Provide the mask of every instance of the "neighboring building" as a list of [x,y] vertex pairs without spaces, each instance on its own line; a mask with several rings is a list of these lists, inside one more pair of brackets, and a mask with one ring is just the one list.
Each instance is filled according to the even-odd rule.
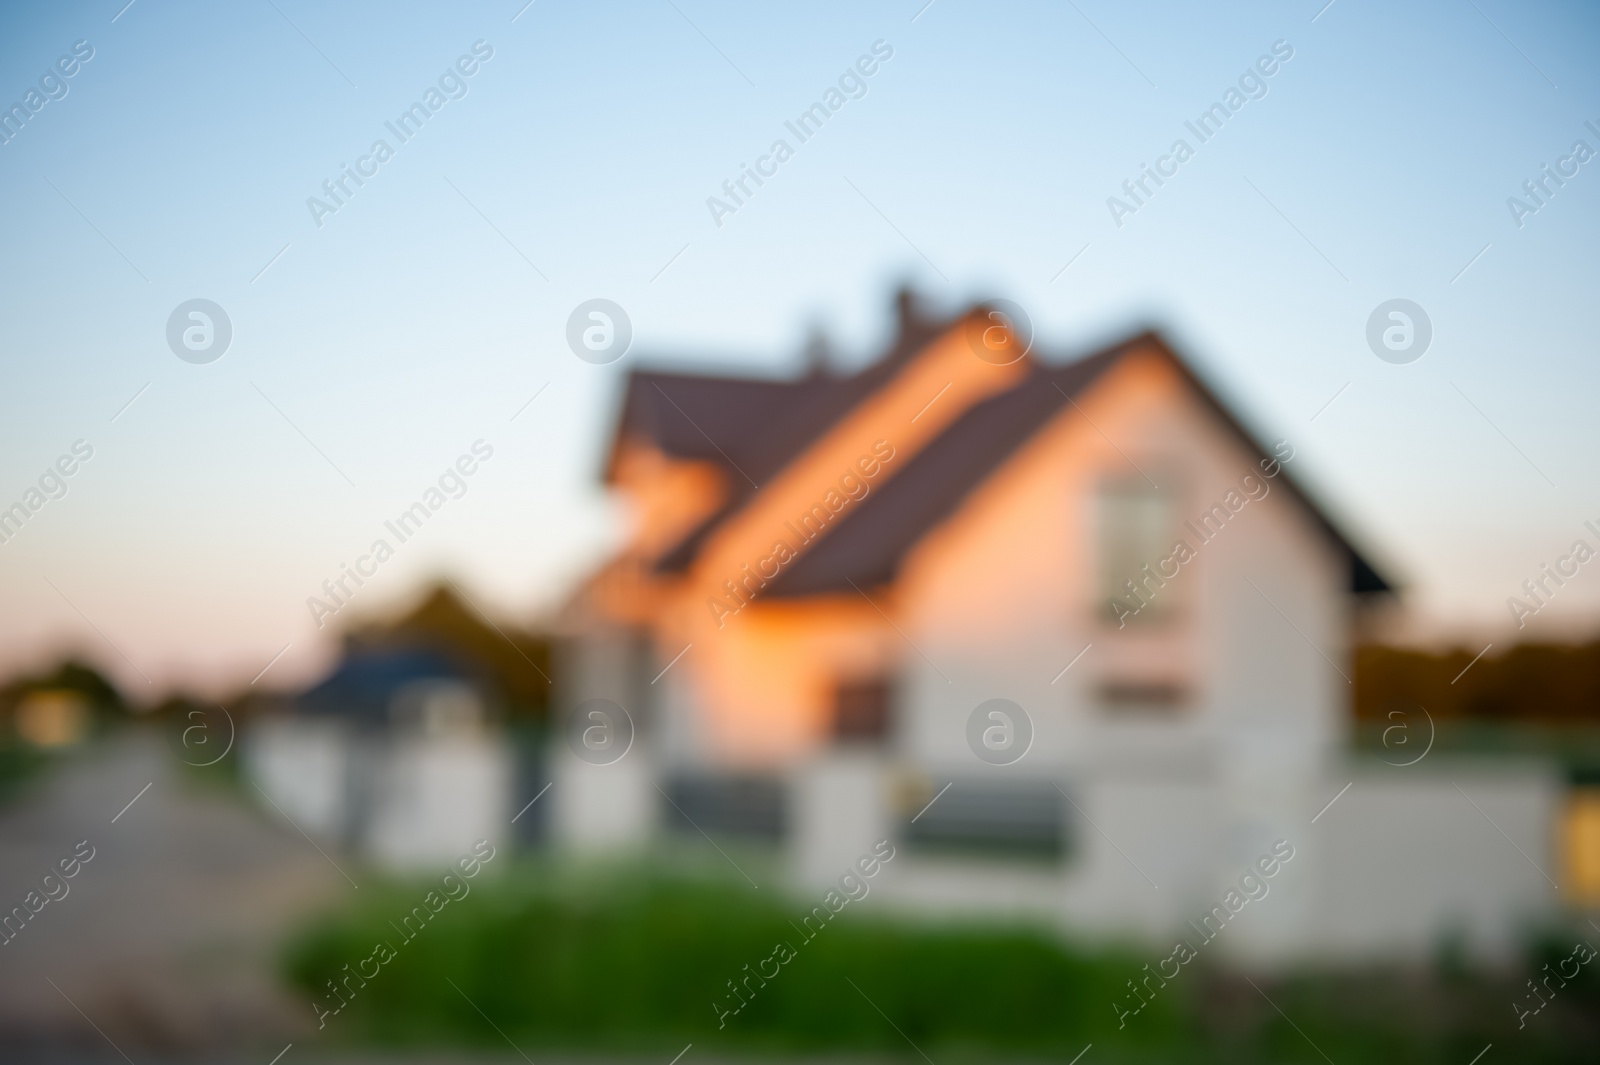
[[42,748],[68,747],[78,744],[88,735],[92,718],[92,704],[82,693],[68,689],[43,689],[26,693],[18,701],[14,709],[14,727],[18,736],[32,745]]
[[931,913],[1039,915],[1079,934],[1166,941],[1214,907],[1277,839],[1295,848],[1264,900],[1241,910],[1217,950],[1253,958],[1424,953],[1446,934],[1492,953],[1551,910],[1556,779],[1542,764],[1428,759],[1402,768],[1348,758],[1348,647],[1362,599],[1392,590],[1297,482],[1294,440],[1260,443],[1159,336],[1145,332],[1083,359],[1058,363],[1020,353],[1001,316],[981,306],[949,320],[927,317],[902,293],[897,333],[882,357],[858,373],[836,375],[820,365],[793,381],[633,371],[603,477],[630,506],[633,524],[624,548],[585,584],[571,605],[557,703],[600,748],[631,720],[626,744],[556,760],[553,818],[561,839],[580,849],[638,846],[672,825],[774,845],[807,891],[833,880],[876,839],[891,836],[906,850],[874,885],[874,895]]
[[491,722],[482,686],[442,656],[424,651],[358,650],[347,654],[330,677],[293,700],[289,713],[263,716],[246,734],[243,752],[247,776],[302,830],[353,849],[386,868],[401,871],[447,865],[481,839],[503,840],[508,836],[514,769],[512,750]]
[[64,749],[78,745],[91,738],[105,723],[122,719],[128,710],[117,690],[97,671],[84,663],[68,659],[39,674],[17,678],[0,687],[0,750],[15,741],[38,750]]

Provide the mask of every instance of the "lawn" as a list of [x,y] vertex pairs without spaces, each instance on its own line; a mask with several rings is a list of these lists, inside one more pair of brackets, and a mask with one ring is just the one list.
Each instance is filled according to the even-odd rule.
[[1251,979],[1197,962],[1155,992],[1145,1010],[1120,1022],[1114,1002],[1130,1002],[1129,984],[1165,953],[1082,949],[1032,927],[930,925],[885,919],[867,903],[848,906],[833,919],[744,884],[646,871],[554,872],[525,863],[472,882],[469,893],[432,913],[427,895],[438,883],[391,884],[305,930],[285,956],[289,979],[324,1015],[325,1035],[338,1042],[399,1047],[555,1048],[602,1053],[672,1054],[691,1041],[705,1054],[812,1054],[825,1051],[948,1062],[999,1056],[1067,1061],[1092,1042],[1095,1062],[1352,1062],[1379,1060],[1466,1063],[1487,1044],[1519,1062],[1593,1062],[1600,1043],[1600,964],[1587,967],[1520,1031],[1510,1002],[1524,1000],[1523,979],[1545,961],[1566,955],[1571,940],[1531,949],[1526,970],[1487,973],[1446,961],[1427,970],[1304,973]]

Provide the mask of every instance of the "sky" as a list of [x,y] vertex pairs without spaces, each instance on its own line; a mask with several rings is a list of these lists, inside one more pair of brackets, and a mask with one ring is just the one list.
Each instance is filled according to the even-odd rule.
[[[54,492],[0,548],[0,675],[37,667],[65,650],[87,655],[137,698],[180,687],[293,686],[325,667],[338,624],[404,604],[439,573],[494,616],[536,623],[621,540],[626,515],[597,480],[626,372],[637,364],[792,373],[809,330],[825,330],[845,367],[871,359],[890,331],[890,292],[908,281],[936,308],[1001,296],[1023,307],[1052,358],[1085,353],[1145,325],[1160,328],[1261,435],[1294,443],[1297,471],[1404,591],[1417,631],[1464,640],[1589,636],[1600,613],[1600,562],[1586,564],[1520,633],[1505,602],[1600,520],[1594,317],[1600,162],[1572,155],[1577,140],[1600,151],[1596,9],[1576,2],[1300,3],[926,3],[739,5],[697,1],[317,5],[301,0],[113,1],[0,10],[0,105],[24,104],[0,150],[0,507]],[[464,455],[474,470],[454,497],[320,629],[306,603]],[[576,357],[565,339],[574,308],[599,297],[624,308],[634,336],[623,358],[602,366]],[[1432,326],[1427,351],[1401,364],[1380,358],[1367,340],[1369,316],[1391,299],[1412,300]],[[196,298],[221,307],[233,336],[212,361],[186,362],[168,342],[168,318]],[[876,47],[884,58],[804,144],[785,128]],[[781,138],[794,152],[731,211],[708,202]],[[1251,72],[1228,121],[1203,143],[1186,127]],[[404,142],[386,126],[439,86],[438,109]],[[1523,189],[1545,166],[1577,170],[1533,199]],[[1122,189],[1149,164],[1170,174],[1134,198]],[[348,165],[369,173],[334,199],[323,190]]]

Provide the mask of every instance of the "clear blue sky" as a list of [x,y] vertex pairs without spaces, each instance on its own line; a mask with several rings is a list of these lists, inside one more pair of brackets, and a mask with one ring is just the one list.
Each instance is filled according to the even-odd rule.
[[[594,477],[624,370],[644,358],[772,373],[793,365],[806,327],[823,324],[849,359],[865,358],[885,335],[889,287],[906,277],[943,305],[999,294],[1027,307],[1048,350],[1080,351],[1146,322],[1164,327],[1254,426],[1295,443],[1303,473],[1406,582],[1420,615],[1477,632],[1506,622],[1505,599],[1600,517],[1594,318],[1600,160],[1590,162],[1519,228],[1505,202],[1582,138],[1600,150],[1595,8],[1577,3],[1294,3],[981,5],[957,1],[782,6],[680,0],[594,5],[549,0],[439,5],[248,0],[236,5],[111,0],[0,13],[0,102],[18,101],[80,39],[95,52],[0,151],[0,353],[0,507],[11,505],[80,437],[95,451],[0,554],[0,672],[79,646],[133,686],[246,681],[291,641],[268,681],[302,677],[326,651],[304,602],[479,437],[495,450],[455,499],[360,591],[351,612],[402,602],[431,572],[450,571],[481,605],[533,618],[614,544],[620,519]],[[880,38],[894,57],[736,213],[715,225],[705,203]],[[494,56],[319,229],[305,203],[396,118],[480,39]],[[612,298],[631,313],[636,339],[622,363],[590,366],[565,347],[567,315],[590,297]],[[1396,366],[1376,359],[1363,338],[1369,312],[1395,296],[1423,305],[1436,335],[1421,361]],[[199,366],[176,359],[164,340],[168,314],[193,297],[224,306],[235,334],[223,359]],[[1279,39],[1295,53],[1204,146],[1184,128]],[[1181,136],[1198,149],[1138,212],[1115,225],[1105,201]],[[1544,619],[1600,612],[1600,564],[1571,582]]]

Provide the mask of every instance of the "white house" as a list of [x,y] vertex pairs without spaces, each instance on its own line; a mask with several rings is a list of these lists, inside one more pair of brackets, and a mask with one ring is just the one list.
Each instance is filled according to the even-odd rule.
[[1162,943],[1197,935],[1219,954],[1252,960],[1417,955],[1451,935],[1477,952],[1498,953],[1555,905],[1553,854],[1558,781],[1541,763],[1353,760],[1347,752],[1350,638],[1364,599],[1393,591],[1299,483],[1293,439],[1257,439],[1157,334],[1143,333],[1090,356],[1062,362],[1024,351],[1001,311],[983,305],[948,320],[925,315],[902,293],[897,335],[880,359],[859,372],[773,380],[637,371],[630,375],[604,478],[632,507],[628,542],[574,597],[559,700],[569,723],[551,798],[559,837],[577,850],[639,846],[675,826],[776,847],[798,890],[826,886],[876,839],[890,837],[905,851],[873,886],[883,904],[935,914],[1033,915],[1080,936]]

